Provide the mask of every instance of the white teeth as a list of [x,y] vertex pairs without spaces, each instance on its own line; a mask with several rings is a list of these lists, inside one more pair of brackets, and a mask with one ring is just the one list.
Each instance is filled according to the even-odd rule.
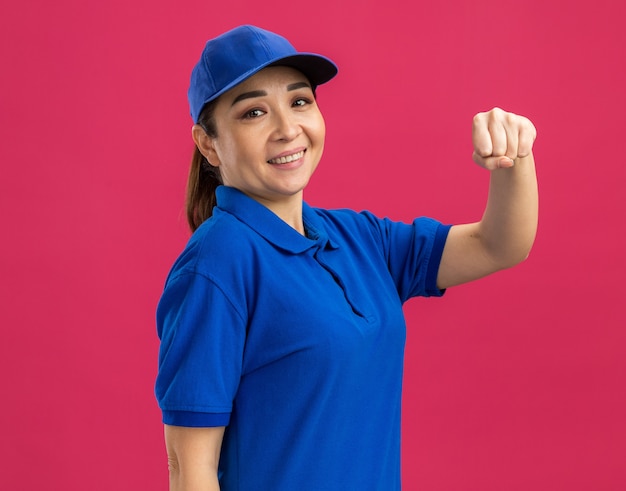
[[283,164],[291,162],[299,159],[303,157],[305,151],[301,151],[294,154],[274,159],[269,160],[268,162],[274,164]]

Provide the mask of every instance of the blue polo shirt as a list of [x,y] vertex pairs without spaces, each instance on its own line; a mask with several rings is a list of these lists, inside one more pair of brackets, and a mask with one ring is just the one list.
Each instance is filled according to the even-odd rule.
[[226,426],[219,470],[222,491],[400,490],[400,422],[405,325],[402,303],[414,296],[440,296],[443,292],[436,287],[437,272],[449,227],[427,218],[417,218],[411,225],[380,219],[367,212],[316,209],[302,204],[306,236],[299,234],[268,209],[232,187],[217,188],[217,204],[212,217],[198,228],[170,272],[157,311],[158,334],[161,340],[156,393],[165,424],[184,426]]

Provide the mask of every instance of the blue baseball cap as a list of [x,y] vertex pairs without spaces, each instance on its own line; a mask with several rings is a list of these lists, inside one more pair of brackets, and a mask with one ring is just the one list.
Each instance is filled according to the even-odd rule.
[[292,67],[302,72],[315,87],[332,79],[338,72],[337,66],[329,58],[313,53],[299,52],[283,37],[272,32],[250,25],[243,25],[226,32],[206,43],[200,59],[192,71],[188,97],[191,115],[196,124],[205,105],[264,68],[275,65]]

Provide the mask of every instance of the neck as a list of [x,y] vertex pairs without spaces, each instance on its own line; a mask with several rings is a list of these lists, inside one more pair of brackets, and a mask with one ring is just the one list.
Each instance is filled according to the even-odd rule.
[[286,223],[302,235],[305,235],[302,210],[302,192],[287,199],[279,201],[259,200],[260,202],[274,213]]

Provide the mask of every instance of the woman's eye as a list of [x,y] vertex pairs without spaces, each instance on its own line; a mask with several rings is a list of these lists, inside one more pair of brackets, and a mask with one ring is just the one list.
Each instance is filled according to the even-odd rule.
[[245,119],[253,119],[263,115],[264,113],[265,112],[259,109],[254,109],[245,113],[244,116]]
[[305,106],[308,104],[309,104],[309,100],[304,98],[301,98],[294,101],[294,106],[300,107]]

